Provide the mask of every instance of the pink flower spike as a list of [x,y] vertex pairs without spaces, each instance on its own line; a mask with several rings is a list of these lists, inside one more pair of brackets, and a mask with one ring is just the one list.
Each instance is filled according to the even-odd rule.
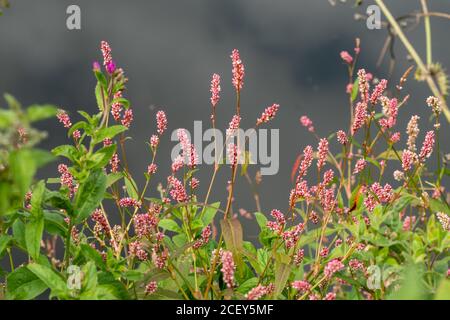
[[273,119],[275,116],[280,107],[279,104],[274,104],[271,106],[266,108],[264,112],[262,113],[261,117],[257,119],[256,126],[260,125],[261,124],[266,123]]
[[220,87],[220,76],[217,74],[213,74],[211,82],[211,86],[210,90],[211,94],[211,103],[214,108],[220,100],[221,85]]
[[234,275],[236,267],[234,262],[232,253],[229,251],[223,250],[225,251],[222,251],[221,259],[222,265],[221,271],[223,275],[223,280],[229,289],[233,287],[235,283],[234,279]]
[[314,132],[314,128],[312,120],[311,120],[306,116],[305,115],[301,117],[300,120],[301,125],[307,128],[309,132]]
[[234,115],[232,119],[229,124],[229,128],[226,131],[226,136],[229,137],[234,135],[239,128],[241,119],[242,118],[238,115]]
[[157,172],[157,168],[158,168],[156,164],[150,164],[148,167],[147,172],[149,175],[154,174]]
[[110,47],[108,43],[109,42],[103,41],[101,43],[101,49],[103,56],[103,64],[105,67],[112,62],[111,48]]
[[317,166],[319,170],[320,171],[324,164],[329,150],[328,144],[328,140],[325,138],[321,138],[323,139],[320,139],[318,147],[318,157]]
[[152,148],[156,148],[159,144],[159,137],[156,135],[152,135],[150,139],[150,145]]
[[63,110],[59,109],[61,110],[58,110],[57,115],[56,115],[60,123],[62,123],[65,128],[70,128],[72,125],[70,118],[67,113]]
[[160,110],[161,111],[158,111],[156,115],[157,127],[157,131],[159,135],[162,135],[165,131],[167,129],[167,125],[168,123],[167,118],[165,112]]
[[435,135],[434,131],[428,131],[425,137],[425,139],[421,150],[419,156],[420,161],[422,161],[422,163],[425,159],[430,157],[433,151],[435,140]]
[[240,91],[243,87],[243,81],[245,73],[245,70],[244,65],[240,57],[239,51],[235,48],[232,52],[231,56],[230,56],[232,60],[232,81],[234,88],[235,86],[236,91]]
[[358,102],[356,107],[355,110],[355,115],[353,124],[351,130],[352,135],[354,135],[365,123],[367,116],[367,104],[362,102]]
[[363,171],[366,166],[367,163],[365,159],[359,159],[357,162],[353,171],[353,174],[357,174]]
[[366,73],[365,69],[360,69],[358,72],[358,80],[359,90],[362,102],[366,104],[368,103],[369,97],[369,85],[368,81],[370,81],[371,75]]
[[337,139],[340,144],[345,145],[347,144],[349,140],[348,139],[347,135],[343,130],[339,130],[336,135],[337,135]]
[[126,110],[124,114],[123,119],[121,121],[122,125],[128,128],[130,127],[132,122],[133,122],[133,112],[131,108],[127,110]]
[[268,293],[268,291],[266,287],[262,285],[258,285],[258,286],[250,290],[245,296],[247,300],[259,300],[260,298]]
[[340,54],[341,59],[346,63],[350,65],[351,65],[353,61],[353,57],[346,51],[342,51]]
[[230,143],[227,148],[228,154],[229,163],[230,163],[232,167],[235,167],[237,165],[238,161],[238,150],[237,145],[233,144],[235,143]]
[[375,105],[379,98],[383,93],[386,89],[387,85],[387,80],[383,79],[382,79],[375,88],[370,98],[370,102]]
[[333,259],[325,266],[324,271],[324,275],[329,279],[337,272],[338,272],[344,268],[344,264],[338,259]]

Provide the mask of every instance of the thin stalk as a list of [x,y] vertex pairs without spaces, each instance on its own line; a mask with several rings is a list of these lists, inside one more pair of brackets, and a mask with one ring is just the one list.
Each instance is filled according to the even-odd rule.
[[422,72],[426,80],[428,85],[435,96],[438,97],[442,104],[442,109],[446,118],[449,123],[450,121],[450,111],[444,98],[429,71],[417,52],[408,39],[405,35],[403,31],[398,23],[384,3],[384,0],[375,0],[376,4],[380,7],[390,24],[402,42],[408,52],[414,60],[419,68]]
[[431,31],[430,18],[427,4],[427,0],[421,0],[421,4],[424,15],[424,21],[426,40],[426,53],[427,63],[428,67],[430,67],[432,63],[432,36]]

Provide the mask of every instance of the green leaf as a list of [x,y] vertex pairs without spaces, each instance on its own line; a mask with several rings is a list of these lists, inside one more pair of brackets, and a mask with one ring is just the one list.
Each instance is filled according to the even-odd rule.
[[204,226],[206,226],[210,224],[214,221],[214,218],[217,213],[218,209],[220,206],[220,202],[217,202],[210,205],[210,206],[205,209],[205,212],[202,218],[202,219]]
[[98,251],[93,248],[89,245],[85,244],[81,244],[80,246],[81,248],[81,252],[86,259],[87,261],[91,261],[95,262],[96,266],[103,270],[106,270],[106,265],[102,257],[98,252]]
[[98,82],[95,88],[95,94],[97,105],[100,111],[103,111],[104,107],[104,103],[103,101],[106,96],[106,93],[100,82]]
[[450,210],[448,206],[446,205],[441,201],[437,199],[430,199],[430,203],[429,201],[431,211],[434,213],[441,212],[443,212],[449,215],[450,215]]
[[8,246],[10,242],[12,239],[12,237],[8,235],[4,235],[0,236],[0,257],[2,257],[3,253]]
[[74,214],[73,208],[71,203],[68,197],[56,191],[47,191],[45,195],[45,201],[46,203],[50,203],[53,207],[60,209],[65,210],[69,216],[73,216]]
[[115,137],[117,135],[127,130],[128,130],[128,128],[122,125],[116,125],[104,128],[103,128],[97,131],[95,135],[94,143],[99,143],[108,138],[111,139]]
[[6,110],[0,109],[0,128],[5,129],[3,128],[7,128],[11,126],[17,121],[17,117],[16,113],[10,110]]
[[275,300],[281,293],[284,289],[287,281],[288,281],[290,273],[291,273],[291,265],[285,263],[279,262],[276,263],[275,272],[275,284],[274,282],[275,288],[274,296]]
[[399,290],[393,292],[386,298],[389,300],[422,300],[426,298],[426,293],[427,291],[420,280],[424,274],[419,270],[418,266],[411,265],[406,267],[403,273],[403,280]]
[[123,178],[123,174],[119,172],[120,173],[112,173],[108,174],[107,179],[107,187],[109,187],[111,186],[118,181]]
[[223,235],[227,249],[231,251],[236,262],[238,266],[242,264],[242,259],[241,254],[243,250],[243,232],[242,227],[238,219],[223,219],[220,223]]
[[25,238],[28,254],[35,260],[39,259],[40,251],[40,246],[44,229],[44,219],[41,217],[27,223],[25,226]]
[[92,212],[98,207],[102,200],[106,189],[106,176],[100,168],[98,170],[91,172],[86,181],[80,186],[76,196],[75,203],[75,210],[76,218],[75,222],[79,223],[91,215]]
[[91,157],[89,160],[91,162],[88,167],[90,169],[97,169],[105,167],[109,162],[116,151],[116,145],[111,145],[102,148],[93,155]]
[[82,291],[80,295],[81,298],[89,298],[96,297],[96,292],[97,282],[98,284],[97,271],[94,262],[90,261],[82,268],[83,275],[82,286]]
[[26,249],[25,232],[25,226],[23,222],[19,219],[17,219],[13,224],[12,228],[13,230],[13,235],[15,242],[16,240],[17,245],[23,249]]
[[139,200],[139,196],[136,190],[137,190],[137,185],[132,177],[124,177],[125,185],[127,192],[129,196],[130,197],[136,200]]
[[52,235],[58,235],[64,238],[67,234],[68,229],[67,224],[64,220],[65,218],[61,214],[59,211],[44,211],[44,219],[45,223],[44,226],[44,230],[48,233]]
[[243,294],[245,294],[258,285],[258,278],[254,277],[252,278],[251,278],[242,283],[237,289],[237,291]]
[[268,220],[264,214],[260,212],[255,212],[254,214],[257,222],[261,229],[262,230],[266,228]]
[[163,229],[181,234],[183,231],[178,225],[176,222],[170,219],[162,219],[159,223],[159,227],[163,228]]
[[45,105],[32,105],[28,107],[26,111],[27,113],[27,117],[30,122],[35,122],[43,120],[50,118],[55,117],[57,113],[57,109],[56,107],[52,105],[47,104]]
[[23,198],[28,190],[36,171],[36,165],[34,161],[32,153],[26,149],[20,149],[22,150],[13,151],[10,155],[10,167],[14,181],[19,188],[20,193],[20,197]]
[[437,300],[450,300],[450,280],[447,279],[443,279],[437,289],[434,299]]
[[62,145],[53,149],[52,152],[55,156],[61,156],[66,158],[70,160],[75,163],[76,163],[79,157],[79,152],[74,146],[70,145]]
[[72,137],[74,132],[81,129],[87,131],[89,131],[89,124],[84,121],[80,121],[76,123],[72,125],[72,126],[68,131],[68,137]]
[[358,77],[354,82],[353,84],[351,96],[351,101],[354,102],[356,100],[358,93],[359,82]]
[[18,101],[15,97],[7,93],[4,94],[4,99],[5,99],[8,105],[8,106],[11,110],[20,111],[22,108],[21,104]]
[[49,267],[35,263],[31,263],[26,267],[34,274],[52,291],[52,295],[56,296],[60,298],[66,298],[68,295],[68,288],[66,282],[54,271]]
[[38,183],[33,189],[33,191],[31,201],[31,213],[33,217],[37,218],[41,218],[43,215],[43,211],[42,206],[44,198],[45,188],[45,184],[44,180],[42,180],[38,182]]
[[9,274],[7,278],[7,289],[6,298],[9,300],[29,300],[33,299],[43,293],[47,289],[47,285],[42,281],[33,273],[25,267],[20,267],[14,271]]

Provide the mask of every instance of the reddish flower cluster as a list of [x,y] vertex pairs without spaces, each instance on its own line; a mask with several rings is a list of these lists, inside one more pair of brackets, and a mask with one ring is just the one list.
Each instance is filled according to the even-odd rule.
[[221,271],[223,275],[223,280],[224,282],[227,286],[229,288],[233,287],[235,283],[234,279],[234,275],[236,267],[233,258],[231,251],[222,250],[221,253],[221,260],[222,266]]
[[336,133],[338,142],[343,145],[346,145],[348,142],[349,141],[347,135],[343,130],[340,130]]
[[344,264],[338,259],[333,259],[325,266],[324,271],[324,275],[329,279],[337,272],[338,272],[344,268]]
[[102,232],[106,234],[108,236],[111,230],[107,219],[102,209],[96,209],[92,214],[91,216],[92,220],[96,223],[93,229],[100,233]]
[[177,132],[178,139],[179,139],[184,159],[187,159],[187,163],[190,168],[194,169],[199,162],[198,154],[197,153],[194,145],[190,143],[190,140],[185,129],[179,129]]
[[122,125],[128,128],[130,127],[132,122],[133,122],[134,117],[133,116],[133,112],[131,108],[126,110],[123,117],[121,121]]
[[355,111],[354,121],[351,130],[352,135],[354,135],[365,123],[367,116],[367,104],[362,102],[358,102],[356,106]]
[[169,176],[168,178],[168,182],[170,190],[170,194],[173,200],[177,201],[178,202],[185,202],[188,200],[188,196],[186,192],[185,188],[182,182],[173,176]]
[[212,106],[215,107],[219,101],[220,97],[221,86],[220,85],[220,76],[217,74],[213,74],[212,76],[210,92],[211,92],[211,98],[210,98]]
[[392,188],[389,184],[385,184],[383,188],[378,182],[374,182],[371,186],[364,201],[364,203],[367,209],[371,212],[374,210],[375,206],[379,203],[388,203],[392,200],[393,196],[393,192]]
[[286,220],[282,212],[276,209],[273,209],[271,212],[271,216],[277,221],[268,221],[267,223],[267,227],[271,230],[278,233],[279,234],[281,234],[284,228],[286,221]]
[[282,237],[285,242],[285,245],[287,249],[293,248],[297,243],[299,239],[299,235],[304,231],[305,225],[304,223],[300,223],[290,230],[282,233]]
[[261,114],[260,118],[257,119],[256,126],[258,126],[264,123],[266,123],[268,122],[275,117],[277,112],[279,109],[279,104],[274,104],[271,106],[267,107],[263,113]]
[[384,129],[392,128],[396,123],[398,112],[398,102],[396,98],[391,99],[385,98],[387,97],[382,97],[381,100],[383,108],[383,112],[386,117],[387,118],[380,119],[379,122],[380,126]]
[[148,254],[143,248],[143,244],[139,241],[135,241],[130,243],[129,244],[129,250],[130,254],[136,257],[141,261],[143,261],[147,260],[148,256]]
[[145,293],[146,295],[150,295],[156,292],[158,288],[157,282],[156,281],[152,281],[148,283],[145,288]]
[[194,249],[197,249],[203,246],[209,242],[212,233],[211,228],[209,225],[203,229],[201,235],[200,239],[199,239],[193,244]]
[[241,119],[242,118],[238,115],[234,115],[231,121],[230,121],[228,129],[226,131],[226,136],[229,137],[233,136],[239,128]]
[[363,171],[366,166],[367,163],[365,159],[360,159],[356,162],[355,167],[353,171],[353,174],[357,174]]
[[70,128],[72,125],[70,118],[67,113],[63,110],[58,110],[57,115],[56,115],[60,123],[62,123],[65,128]]
[[434,147],[435,139],[435,135],[434,131],[430,131],[426,134],[424,142],[419,155],[419,159],[422,161],[423,161],[431,156]]
[[378,100],[386,89],[387,87],[387,80],[383,79],[378,83],[378,84],[373,91],[371,96],[370,97],[370,101],[372,104],[376,104]]
[[317,166],[319,171],[320,171],[324,164],[329,150],[329,144],[327,139],[325,138],[321,138],[323,139],[320,139],[318,147],[318,155]]
[[119,157],[117,153],[115,153],[112,157],[110,161],[111,168],[111,172],[113,173],[117,173],[119,171],[119,167],[120,161]]
[[258,286],[250,290],[245,296],[247,300],[258,300],[269,292],[267,287],[262,285],[258,285]]
[[312,286],[311,285],[308,281],[304,280],[298,280],[293,282],[292,282],[291,286],[296,290],[302,293],[304,293],[310,290]]
[[[115,121],[119,121],[121,117],[122,108],[122,104],[119,102],[117,101],[113,103],[111,107],[111,113]],[[118,92],[114,94],[114,100],[122,98],[122,93],[123,92],[119,91]]]
[[417,156],[415,153],[409,150],[404,150],[402,154],[402,167],[405,172],[411,169],[412,166]]
[[299,249],[294,255],[293,260],[295,264],[295,265],[299,266],[302,262],[304,258],[304,249]]
[[346,51],[342,51],[340,54],[341,59],[346,63],[350,65],[353,61],[353,57]]
[[147,237],[151,235],[152,231],[154,231],[158,223],[158,218],[148,213],[144,213],[146,214],[136,214],[133,219],[134,225],[134,227],[136,234],[139,238],[143,237]]
[[159,144],[160,139],[159,138],[157,135],[152,135],[150,139],[150,145],[152,148],[156,148]]
[[315,131],[312,120],[310,118],[305,115],[303,116],[301,116],[300,121],[301,125],[308,129],[308,131],[313,132]]
[[240,91],[243,87],[243,81],[245,73],[245,70],[244,65],[240,57],[239,51],[235,48],[232,52],[231,56],[230,56],[232,60],[232,81],[234,88],[235,86],[236,91]]
[[165,112],[160,110],[161,111],[158,111],[156,115],[157,127],[157,131],[159,135],[161,135],[166,131],[168,122],[167,119]]
[[230,165],[233,167],[237,166],[239,153],[237,145],[233,143],[230,143],[227,148],[227,152]]
[[441,224],[443,229],[447,231],[450,231],[450,217],[446,214],[442,212],[437,212],[439,213],[436,213],[437,218],[440,223]]
[[77,188],[77,184],[75,183],[73,175],[69,172],[68,166],[64,164],[60,164],[58,167],[58,171],[61,175],[60,179],[61,183],[62,186],[66,186],[69,190],[69,195],[72,196],[76,192]]
[[135,199],[128,197],[126,197],[119,200],[119,206],[122,207],[133,207],[140,208],[141,206],[141,202]]

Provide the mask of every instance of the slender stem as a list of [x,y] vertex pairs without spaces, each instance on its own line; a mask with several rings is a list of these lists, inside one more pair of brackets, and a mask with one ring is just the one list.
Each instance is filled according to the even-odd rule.
[[427,4],[427,0],[421,0],[421,3],[424,15],[424,20],[426,39],[426,43],[427,63],[428,67],[430,67],[432,63],[432,38],[430,22],[430,18]]
[[384,3],[384,0],[375,0],[376,4],[380,7],[383,12],[388,20],[390,24],[404,45],[406,49],[411,56],[414,60],[419,68],[422,72],[431,90],[435,96],[439,98],[442,103],[442,109],[446,117],[448,122],[450,122],[450,111],[443,96],[440,91],[433,78],[422,60],[414,48],[405,35],[403,31],[398,23]]

